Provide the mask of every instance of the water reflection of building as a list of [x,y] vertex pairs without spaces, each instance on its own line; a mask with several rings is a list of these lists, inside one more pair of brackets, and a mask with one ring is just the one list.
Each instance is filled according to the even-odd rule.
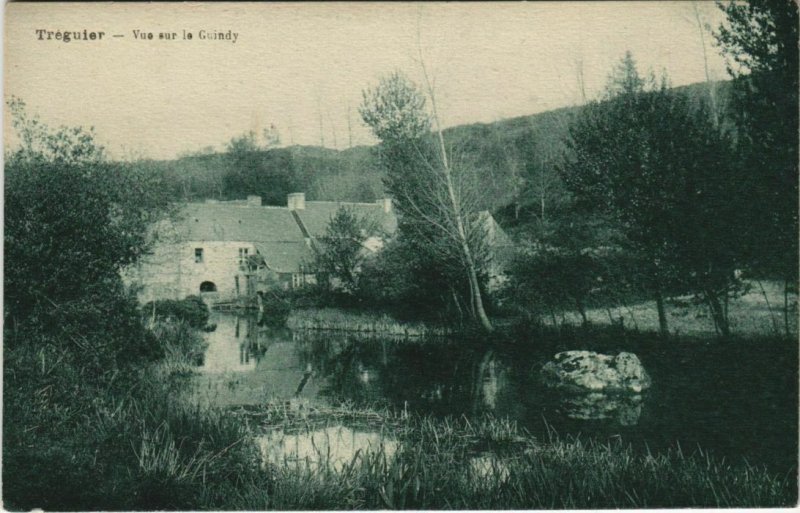
[[314,399],[319,395],[319,383],[311,365],[301,357],[301,353],[288,330],[276,330],[259,326],[255,316],[239,316],[214,312],[211,322],[217,324],[216,331],[205,335],[209,343],[206,359],[197,378],[199,392],[204,397],[212,397],[215,404],[222,405],[282,403],[296,399],[302,401]]
[[240,365],[248,365],[251,359],[254,359],[257,366],[267,350],[268,342],[265,336],[266,329],[260,327],[254,317],[250,316],[243,318],[237,316],[236,327],[236,337],[239,342]]

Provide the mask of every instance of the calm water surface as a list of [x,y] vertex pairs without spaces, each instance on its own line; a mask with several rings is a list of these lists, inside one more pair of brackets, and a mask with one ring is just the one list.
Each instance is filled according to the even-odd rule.
[[[797,352],[788,351],[778,354],[794,355],[795,361],[779,361],[755,347],[746,349],[753,357],[719,357],[732,351],[662,349],[639,355],[654,382],[646,394],[632,396],[580,395],[558,395],[544,388],[537,379],[541,365],[554,355],[531,350],[531,344],[488,350],[455,341],[431,343],[374,339],[365,340],[343,334],[304,334],[258,326],[255,318],[215,312],[209,322],[218,324],[216,331],[206,335],[210,344],[194,390],[199,400],[222,406],[286,401],[311,406],[335,405],[344,402],[365,406],[385,406],[439,416],[477,416],[488,414],[510,418],[538,438],[546,439],[549,431],[602,441],[622,439],[638,450],[662,451],[679,446],[686,453],[701,448],[731,462],[748,461],[781,473],[797,472]],[[259,439],[265,458],[314,464],[313,454],[333,454],[333,465],[341,465],[353,452],[384,444],[385,453],[393,454],[395,441],[373,431],[336,426],[291,433],[270,432]],[[577,341],[571,349],[582,348]]]

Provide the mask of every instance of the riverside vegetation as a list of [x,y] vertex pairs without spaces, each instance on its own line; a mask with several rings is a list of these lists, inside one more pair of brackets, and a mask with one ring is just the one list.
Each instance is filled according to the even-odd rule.
[[[90,388],[59,360],[42,351],[23,355],[15,350],[14,373],[5,382],[17,392],[6,396],[6,412],[15,423],[5,425],[4,498],[7,509],[24,510],[35,507],[64,510],[218,509],[316,509],[453,508],[457,509],[733,506],[787,506],[797,497],[793,478],[743,461],[725,461],[690,447],[644,454],[619,441],[600,442],[551,433],[547,438],[536,439],[510,421],[489,415],[478,417],[436,417],[399,410],[342,405],[304,410],[281,404],[222,409],[193,402],[185,391],[194,353],[202,349],[202,340],[186,320],[173,318],[150,324],[164,356],[124,377],[119,374],[102,385]],[[341,462],[322,447],[311,453],[311,462],[265,458],[256,441],[267,432],[280,430],[280,437],[269,439],[275,445],[296,434],[317,431],[328,426],[367,427],[380,430],[386,442],[357,451]],[[761,353],[772,347],[763,360],[774,363],[783,343],[761,341]],[[34,402],[18,402],[26,391]],[[684,348],[698,342],[674,342]],[[730,347],[718,347],[715,352],[730,351]]]

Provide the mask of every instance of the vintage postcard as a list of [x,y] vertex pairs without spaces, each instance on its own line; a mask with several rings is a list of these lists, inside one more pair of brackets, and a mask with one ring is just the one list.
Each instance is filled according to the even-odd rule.
[[2,504],[10,511],[212,510],[749,508],[797,506],[798,490],[798,7],[788,0],[706,2],[304,3],[8,3],[4,23],[4,227]]

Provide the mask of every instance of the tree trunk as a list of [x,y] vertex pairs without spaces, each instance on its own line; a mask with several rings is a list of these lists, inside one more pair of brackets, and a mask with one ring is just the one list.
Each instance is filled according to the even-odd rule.
[[768,309],[775,333],[777,336],[780,332],[779,323],[780,322],[776,320],[774,312],[772,308],[767,294],[760,279],[756,281],[758,284],[763,296]]
[[454,219],[456,223],[457,234],[461,245],[462,255],[466,264],[468,277],[471,288],[471,294],[474,301],[477,316],[485,330],[489,332],[493,331],[493,327],[485,311],[479,285],[475,263],[470,247],[464,223],[464,218],[459,198],[455,193],[449,159],[439,120],[435,96],[422,59],[420,48],[420,61],[431,101],[432,114],[436,129],[443,172]]
[[477,415],[480,411],[481,387],[488,366],[493,356],[493,350],[488,350],[484,355],[482,359],[479,363],[475,373],[473,375],[475,376],[475,380],[473,384],[472,401],[472,411],[473,415]]
[[477,315],[481,323],[485,330],[490,332],[493,331],[493,327],[485,311],[480,290],[476,272],[473,264],[470,264],[469,272],[469,276],[472,287],[473,298],[475,302]]
[[789,292],[789,280],[785,278],[784,285],[784,304],[783,308],[785,333],[788,338],[791,334],[790,335],[789,317],[789,298],[788,300]]
[[486,314],[484,307],[475,265],[472,253],[470,249],[460,205],[454,189],[448,158],[441,130],[438,125],[438,119],[435,113],[435,104],[432,100],[434,107],[434,117],[436,122],[443,167],[448,193],[453,211],[458,235],[461,245],[461,249],[467,268],[467,273],[471,291],[472,301],[474,302],[475,312],[483,327],[488,331],[493,331],[493,327]]
[[459,323],[463,325],[463,312],[455,290],[451,286],[451,291],[452,297],[458,313],[459,315]]
[[589,324],[587,316],[585,307],[583,303],[580,299],[576,299],[576,306],[582,320],[582,326],[586,326]]
[[730,334],[730,329],[727,316],[726,316],[721,303],[717,294],[710,290],[706,290],[705,294],[709,308],[710,309],[716,330],[724,337],[728,337]]
[[662,292],[659,289],[656,293],[656,303],[658,315],[659,323],[659,332],[661,336],[666,338],[669,334],[668,325],[666,314],[664,297]]

